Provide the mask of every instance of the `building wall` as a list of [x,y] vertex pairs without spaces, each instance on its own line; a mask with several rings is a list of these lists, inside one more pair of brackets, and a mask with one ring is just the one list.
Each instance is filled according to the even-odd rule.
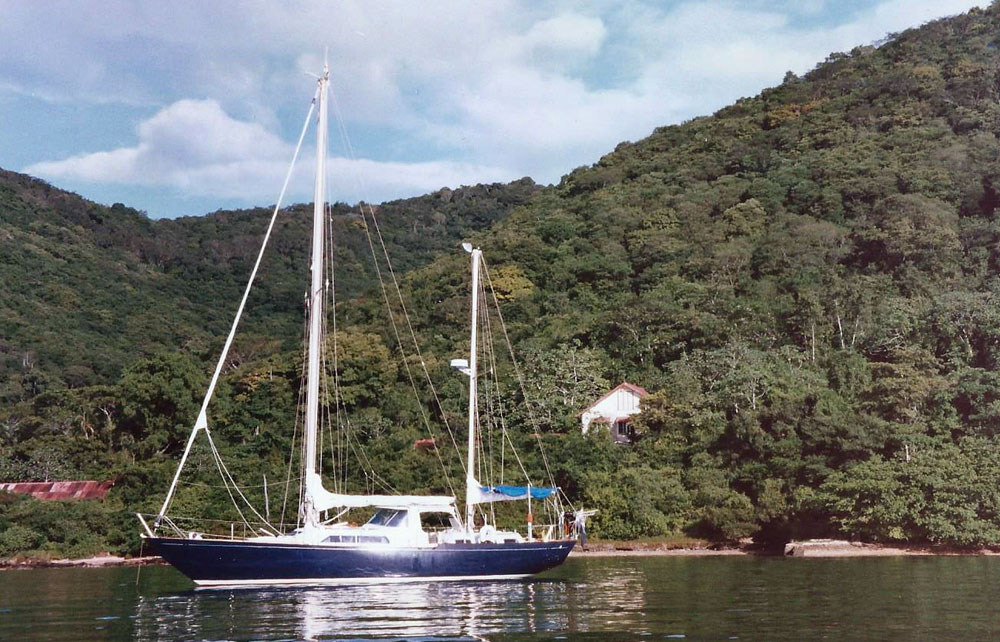
[[639,396],[632,391],[621,389],[591,408],[590,410],[610,419],[628,416],[639,412],[640,402]]

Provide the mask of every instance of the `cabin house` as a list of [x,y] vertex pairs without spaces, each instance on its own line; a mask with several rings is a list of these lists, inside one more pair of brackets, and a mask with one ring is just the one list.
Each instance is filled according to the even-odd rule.
[[586,435],[592,423],[608,423],[613,440],[619,443],[629,443],[634,436],[634,430],[630,424],[629,418],[640,412],[640,400],[650,394],[640,386],[624,382],[603,396],[581,414],[582,432]]

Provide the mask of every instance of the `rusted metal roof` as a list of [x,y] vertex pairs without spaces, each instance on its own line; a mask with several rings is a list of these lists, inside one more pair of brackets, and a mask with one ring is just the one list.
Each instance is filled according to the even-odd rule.
[[436,449],[436,440],[432,437],[433,438],[419,439],[414,442],[413,447],[415,449],[431,450]]
[[96,481],[65,481],[0,483],[0,491],[5,491],[11,493],[27,494],[40,500],[76,500],[103,499],[114,484],[113,480],[100,482]]

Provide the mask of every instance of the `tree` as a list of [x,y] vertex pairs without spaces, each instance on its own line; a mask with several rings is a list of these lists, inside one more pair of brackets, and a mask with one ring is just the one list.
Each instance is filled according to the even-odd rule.
[[566,431],[578,426],[578,416],[585,408],[586,404],[596,399],[608,389],[609,384],[602,375],[603,357],[599,351],[574,345],[562,344],[553,350],[531,350],[523,358],[523,369],[527,398],[521,413],[530,412],[534,413],[542,430]]
[[135,455],[141,457],[176,452],[183,444],[196,420],[207,381],[201,367],[191,358],[179,353],[162,353],[154,357],[139,362],[126,370],[119,385],[122,411],[122,420],[118,428],[118,439],[121,444],[133,444]]
[[324,355],[328,370],[327,376],[331,382],[329,405],[334,407],[333,384],[336,380],[339,384],[340,402],[350,408],[377,407],[385,390],[389,389],[396,379],[398,368],[397,362],[378,334],[353,330],[343,330],[328,338]]

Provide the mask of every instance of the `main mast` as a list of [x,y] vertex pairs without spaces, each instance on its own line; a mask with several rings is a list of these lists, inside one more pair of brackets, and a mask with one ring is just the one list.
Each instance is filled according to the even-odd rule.
[[474,529],[474,505],[472,500],[477,491],[478,482],[475,475],[476,427],[477,411],[477,333],[478,311],[479,276],[481,249],[468,247],[471,253],[472,279],[471,332],[469,368],[468,446],[467,465],[466,506],[466,530],[471,533]]
[[317,440],[319,416],[320,360],[322,345],[324,272],[323,268],[325,207],[325,171],[328,129],[327,122],[327,97],[329,74],[328,65],[324,64],[323,75],[318,79],[317,104],[318,114],[314,200],[311,273],[310,289],[308,298],[309,322],[305,433],[305,451],[303,470],[306,482],[301,509],[302,517],[306,525],[316,525],[320,520],[310,488],[310,481],[316,476]]

